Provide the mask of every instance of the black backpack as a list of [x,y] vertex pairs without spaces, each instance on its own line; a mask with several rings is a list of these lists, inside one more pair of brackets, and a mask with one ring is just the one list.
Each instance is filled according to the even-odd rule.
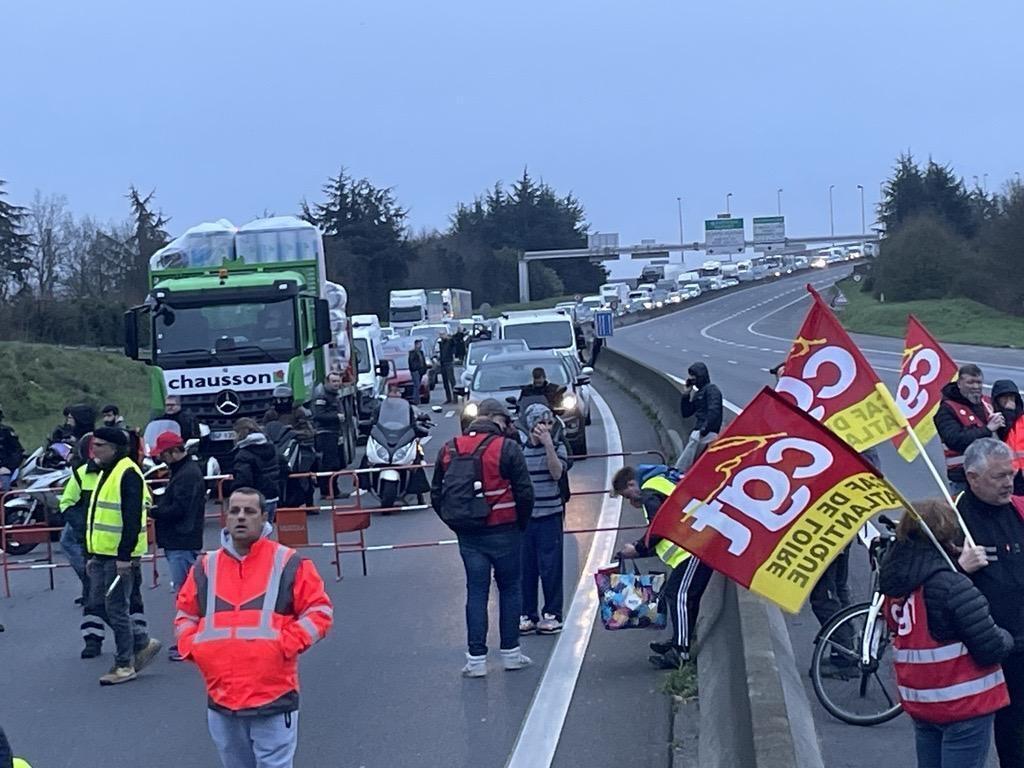
[[484,497],[482,455],[497,435],[489,435],[470,453],[459,453],[455,438],[449,445],[450,460],[442,481],[440,518],[453,530],[460,531],[480,530],[486,526],[486,519],[492,510]]

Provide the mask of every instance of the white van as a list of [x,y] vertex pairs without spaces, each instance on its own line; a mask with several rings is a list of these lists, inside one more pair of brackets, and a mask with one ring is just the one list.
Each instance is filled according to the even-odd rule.
[[576,345],[575,332],[572,319],[568,314],[561,311],[524,313],[511,312],[503,314],[499,321],[499,339],[522,339],[530,350],[555,350],[570,357],[578,358],[578,349]]

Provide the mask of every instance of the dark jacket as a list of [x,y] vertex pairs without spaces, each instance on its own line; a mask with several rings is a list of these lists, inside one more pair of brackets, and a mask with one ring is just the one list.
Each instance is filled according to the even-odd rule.
[[[989,417],[983,403],[973,404],[965,398],[954,381],[943,387],[942,392],[943,403],[936,412],[933,421],[943,445],[961,456],[975,440],[993,436],[986,426]],[[977,426],[963,426],[954,411],[944,402],[949,401],[963,406],[971,411],[977,420]],[[963,466],[947,467],[947,476],[951,482],[966,483],[966,478]]]
[[439,339],[439,362],[443,365],[454,364],[455,356],[455,344],[453,338]]
[[904,598],[922,586],[929,630],[933,638],[940,643],[963,642],[974,661],[983,666],[999,662],[1013,650],[1014,640],[1010,633],[996,624],[991,614],[988,600],[965,574],[950,569],[941,555],[930,542],[908,540],[896,542],[880,566],[880,589],[887,597]]
[[279,498],[279,486],[280,468],[277,448],[263,434],[257,432],[247,436],[236,445],[233,463],[233,479],[230,487],[231,491],[244,487],[249,487],[260,491],[268,500]]
[[165,413],[157,418],[160,420],[169,420],[178,424],[180,431],[182,440],[187,440],[196,438],[200,438],[200,433],[199,424],[196,418],[182,408],[176,414],[169,414]]
[[[997,412],[1002,414],[1007,425],[998,430],[998,438],[1004,442],[1018,420],[1024,412],[1024,404],[1017,386],[1012,380],[996,380],[992,386],[991,398],[993,407]],[[1015,401],[1015,406],[1012,410],[1000,409],[997,404],[999,397],[1007,394],[1013,394]]]
[[15,431],[12,427],[5,425],[0,425],[0,466],[8,469],[12,471],[16,470],[21,464],[24,458],[24,449]]
[[85,404],[77,404],[66,407],[65,413],[74,417],[76,426],[70,427],[65,424],[59,426],[54,429],[50,438],[52,442],[72,440],[76,442],[95,429],[96,412],[92,406]]
[[566,388],[551,382],[547,382],[542,386],[538,386],[531,383],[523,387],[520,392],[519,401],[529,397],[541,397],[545,398],[551,408],[555,408],[559,406]]
[[[509,481],[516,507],[516,525],[521,530],[525,529],[532,515],[534,496],[533,486],[521,447],[517,441],[501,436],[502,443],[499,464],[499,472],[501,477]],[[445,471],[441,456],[449,449],[446,444],[439,453],[434,468],[431,490],[431,506],[440,515],[442,499],[442,487]],[[477,419],[468,426],[467,432],[487,433],[501,435],[501,431],[495,423],[485,419]],[[489,533],[508,530],[511,525],[498,525],[483,529]]]
[[997,558],[969,577],[989,601],[994,621],[1016,637],[1024,635],[1024,601],[1020,598],[1024,591],[1024,522],[1012,504],[996,507],[984,503],[969,490],[962,495],[957,505],[966,524],[978,546],[993,547]]
[[314,387],[311,403],[312,420],[317,434],[330,433],[338,434],[341,430],[338,392],[330,392],[322,383]]
[[408,352],[408,367],[411,373],[418,373],[423,374],[427,372],[428,368],[423,350],[418,350],[414,348]]
[[205,479],[199,463],[190,456],[170,466],[170,478],[158,503],[150,512],[155,521],[156,539],[157,545],[167,550],[189,550],[198,551],[203,549],[203,530],[205,511]]
[[694,429],[699,430],[702,437],[710,433],[718,433],[722,430],[723,414],[722,395],[720,389],[712,383],[707,366],[700,361],[691,365],[688,370],[688,375],[695,380],[694,385],[698,390],[696,396],[691,400],[690,395],[683,395],[680,404],[680,411],[684,420],[695,416],[695,424]]

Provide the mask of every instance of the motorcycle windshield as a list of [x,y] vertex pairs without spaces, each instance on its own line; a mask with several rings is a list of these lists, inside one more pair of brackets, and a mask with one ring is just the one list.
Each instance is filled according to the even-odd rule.
[[411,426],[409,403],[401,398],[390,397],[384,399],[381,404],[377,420],[377,424],[386,431],[398,431]]
[[164,433],[170,432],[181,438],[181,430],[179,424],[172,420],[163,419],[161,420],[155,420],[149,423],[144,431],[143,440],[145,451],[145,455],[149,456],[159,436]]

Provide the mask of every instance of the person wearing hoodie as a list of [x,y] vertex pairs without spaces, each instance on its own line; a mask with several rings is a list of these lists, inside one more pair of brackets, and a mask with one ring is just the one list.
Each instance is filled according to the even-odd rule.
[[257,488],[265,498],[269,522],[273,523],[279,498],[280,463],[277,449],[267,438],[255,420],[250,418],[242,418],[235,421],[234,428],[236,435],[235,451],[233,461],[233,478],[230,490],[245,487]]
[[702,362],[695,362],[688,369],[688,377],[684,382],[680,405],[680,413],[684,420],[694,418],[694,426],[687,443],[675,467],[682,472],[686,472],[721,431],[723,419],[723,401],[721,392],[717,385],[712,383],[707,366]]
[[1014,495],[1024,496],[1024,419],[1020,419],[1024,412],[1024,402],[1017,386],[1012,380],[998,380],[993,383],[991,396],[995,412],[1003,416],[1004,426],[998,429],[997,437],[1005,443],[1013,453],[1012,461],[1015,470],[1014,483]]
[[88,458],[81,449],[84,444],[81,439],[95,430],[96,410],[88,404],[74,404],[64,408],[63,413],[65,420],[63,424],[56,427],[51,434],[49,442],[62,442],[74,444],[76,450],[72,459],[73,464],[77,465],[87,462]]
[[20,466],[25,456],[24,450],[16,432],[13,428],[3,423],[4,413],[2,405],[0,405],[0,494],[8,490],[13,474]]
[[[992,737],[995,713],[1010,702],[1000,663],[1015,649],[1014,637],[994,622],[988,600],[966,575],[954,569],[927,536],[914,515],[907,512],[896,529],[897,541],[880,565],[879,588],[886,597],[885,615],[893,633],[894,663],[898,693],[904,709],[913,719],[919,768],[980,768],[985,765]],[[956,543],[961,537],[955,514],[943,500],[928,500],[912,505],[952,561],[957,557]],[[954,686],[960,690],[956,699],[942,694]]]
[[964,455],[968,447],[976,440],[995,436],[1005,424],[1002,415],[994,412],[988,398],[983,395],[983,373],[977,365],[966,364],[959,367],[957,380],[944,386],[940,405],[933,418],[945,455],[947,475],[951,492],[958,493],[965,491],[967,487],[964,469]]
[[204,679],[208,694],[207,725],[224,768],[291,768],[297,744],[299,697],[298,657],[327,635],[333,623],[333,606],[314,564],[289,548],[270,539],[273,529],[268,520],[265,499],[256,488],[239,487],[230,494],[220,548],[201,557],[190,571],[177,597],[175,629],[180,656],[195,663]]

